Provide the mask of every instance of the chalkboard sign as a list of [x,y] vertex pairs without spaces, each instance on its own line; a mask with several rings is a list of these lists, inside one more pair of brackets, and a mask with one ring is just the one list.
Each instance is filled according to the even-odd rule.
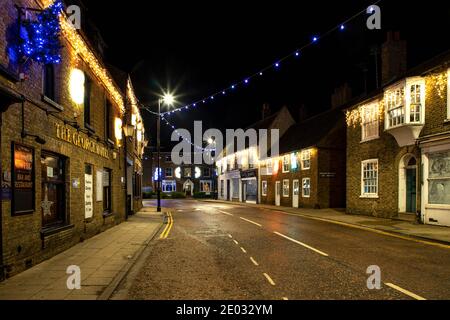
[[22,215],[32,213],[35,211],[35,181],[34,152],[33,148],[21,145],[16,143],[12,143],[12,215]]

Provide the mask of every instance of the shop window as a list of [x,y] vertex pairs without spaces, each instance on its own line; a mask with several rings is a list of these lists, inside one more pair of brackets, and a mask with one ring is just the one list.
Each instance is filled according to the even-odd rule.
[[267,181],[262,181],[262,196],[267,196],[268,189],[268,185]]
[[103,172],[103,209],[104,213],[112,213],[112,170],[105,168]]
[[450,205],[450,152],[443,152],[441,153],[434,153],[429,155],[429,167],[428,188],[429,204],[442,205]]
[[302,197],[307,198],[309,198],[311,195],[311,179],[309,178],[304,178],[302,181]]
[[378,197],[378,159],[362,161],[362,174],[361,176],[362,194],[363,197]]
[[209,193],[212,191],[212,182],[210,180],[206,180],[204,181],[200,181],[200,192]]
[[42,184],[41,197],[42,227],[45,228],[62,225],[66,224],[66,160],[64,157],[50,153],[42,152],[41,157],[41,180]]
[[290,181],[288,180],[283,180],[283,197],[289,197],[290,193],[289,188],[290,190]]
[[53,101],[56,101],[55,79],[55,66],[52,64],[48,64],[44,66],[43,75],[43,93],[45,97]]

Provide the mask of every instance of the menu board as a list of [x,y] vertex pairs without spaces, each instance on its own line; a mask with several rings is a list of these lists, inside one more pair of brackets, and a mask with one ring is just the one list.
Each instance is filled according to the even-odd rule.
[[34,169],[34,148],[24,146],[19,144],[13,143],[12,146],[12,215],[19,215],[35,212],[35,192]]

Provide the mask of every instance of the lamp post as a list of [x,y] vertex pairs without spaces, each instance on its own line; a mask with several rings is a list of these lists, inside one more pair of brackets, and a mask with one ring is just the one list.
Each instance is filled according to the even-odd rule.
[[161,179],[162,171],[160,167],[160,149],[161,145],[160,136],[160,132],[161,110],[161,105],[164,104],[168,106],[169,106],[173,105],[174,101],[175,101],[173,95],[169,93],[165,93],[162,98],[161,97],[158,101],[158,106],[157,129],[157,166],[156,170],[157,178],[157,212],[161,212]]

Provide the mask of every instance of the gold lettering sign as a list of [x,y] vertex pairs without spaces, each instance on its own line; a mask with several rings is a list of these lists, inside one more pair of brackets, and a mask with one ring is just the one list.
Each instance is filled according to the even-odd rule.
[[109,159],[109,150],[104,146],[99,144],[95,141],[73,129],[55,123],[56,130],[56,134],[57,138],[66,142],[72,144],[85,150],[98,155],[104,158]]

